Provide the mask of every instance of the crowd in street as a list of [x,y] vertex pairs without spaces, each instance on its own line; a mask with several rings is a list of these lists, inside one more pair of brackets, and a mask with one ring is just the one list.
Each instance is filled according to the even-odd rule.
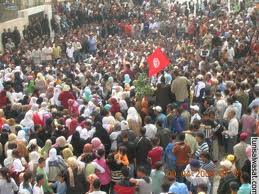
[[[259,135],[259,35],[256,25],[255,8],[246,6],[243,0],[239,2],[239,9],[229,13],[225,2],[212,3],[205,0],[200,4],[171,2],[155,0],[136,0],[131,3],[127,1],[77,0],[72,3],[65,1],[54,5],[52,19],[46,15],[41,19],[33,19],[21,32],[16,29],[4,29],[1,35],[4,51],[0,57],[0,194],[173,194],[251,194],[251,151],[250,138]],[[170,65],[155,76],[148,77],[147,57],[157,48],[161,48],[170,61]],[[220,183],[214,183],[218,178]]]

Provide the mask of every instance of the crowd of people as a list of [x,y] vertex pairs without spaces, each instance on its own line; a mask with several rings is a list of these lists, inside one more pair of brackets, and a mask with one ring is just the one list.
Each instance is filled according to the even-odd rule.
[[[39,194],[203,194],[250,194],[251,160],[251,137],[259,135],[259,36],[256,26],[255,8],[245,6],[244,1],[240,1],[240,10],[229,13],[224,2],[217,2],[204,1],[199,4],[161,1],[157,0],[113,1],[102,1],[78,0],[72,3],[68,2],[58,3],[53,7],[53,16],[49,23],[47,15],[40,21],[36,19],[20,33],[17,29],[4,31],[1,36],[4,50],[0,58],[0,193]],[[149,78],[146,58],[159,46],[172,63],[157,75]]]

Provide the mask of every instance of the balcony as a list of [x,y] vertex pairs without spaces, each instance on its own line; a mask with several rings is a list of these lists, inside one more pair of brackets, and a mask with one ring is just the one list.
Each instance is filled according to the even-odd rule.
[[0,0],[0,23],[3,22],[14,19],[18,17],[18,11],[21,10],[37,6],[42,5],[45,3],[45,0]]

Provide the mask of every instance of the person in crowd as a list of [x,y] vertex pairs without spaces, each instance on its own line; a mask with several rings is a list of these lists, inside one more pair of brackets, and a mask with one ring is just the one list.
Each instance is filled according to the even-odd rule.
[[183,170],[185,169],[188,163],[190,158],[191,158],[191,151],[190,146],[189,146],[184,142],[185,140],[185,134],[183,133],[182,132],[179,136],[179,142],[177,142],[174,146],[173,150],[172,150],[176,158],[176,177],[177,181],[182,182],[183,182],[184,178],[182,175]]
[[8,171],[9,171],[8,168],[4,167],[3,166],[0,170],[0,177],[1,175],[0,182],[0,189],[1,193],[8,193],[13,194],[17,192],[18,191],[18,187],[17,184],[16,184],[14,179],[10,177],[10,175]]
[[122,167],[121,170],[122,175],[122,179],[117,183],[115,184],[114,189],[113,187],[115,193],[119,194],[123,194],[125,193],[130,194],[134,194],[135,192],[135,185],[129,181],[130,179],[130,173],[128,168],[126,167]]
[[155,167],[156,168],[152,169],[150,177],[151,177],[152,181],[152,193],[156,194],[160,194],[161,190],[161,187],[165,177],[165,173],[162,170],[163,163],[160,161],[159,161],[155,163]]
[[93,191],[88,194],[107,194],[107,192],[101,191],[101,183],[99,179],[95,179],[93,183]]
[[42,174],[38,174],[36,177],[36,183],[33,188],[33,194],[44,194],[43,188],[42,185],[43,185],[45,180],[44,179],[44,175]]
[[196,152],[195,153],[195,157],[198,159],[200,157],[200,153],[203,152],[209,152],[209,148],[208,144],[205,140],[205,137],[203,133],[201,132],[200,132],[196,134],[196,140],[198,143],[198,148]]
[[139,168],[138,166],[137,173],[137,177],[138,177],[137,179],[133,178],[130,179],[130,182],[134,184],[138,187],[138,192],[144,194],[151,194],[152,192],[152,181],[151,176],[150,178],[147,174],[147,169],[146,171],[145,167],[141,166]]
[[218,189],[217,188],[217,193],[219,194],[223,193],[221,194],[228,192],[229,194],[231,190],[230,187],[230,183],[233,182],[237,182],[237,177],[233,174],[232,169],[232,164],[231,162],[227,160],[224,160],[220,162],[221,169],[220,173],[221,177]]
[[240,143],[236,144],[233,149],[234,150],[234,154],[236,158],[236,166],[237,170],[240,170],[243,166],[245,162],[246,158],[247,160],[246,153],[246,148],[250,145],[246,143],[245,142],[248,137],[248,134],[244,132],[240,134]]

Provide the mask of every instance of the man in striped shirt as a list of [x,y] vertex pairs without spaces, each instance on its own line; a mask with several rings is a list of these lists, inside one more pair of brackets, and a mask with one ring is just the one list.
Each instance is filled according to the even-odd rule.
[[198,144],[198,149],[195,153],[195,158],[199,159],[201,152],[209,152],[209,147],[206,141],[205,142],[205,137],[204,133],[198,132],[196,135],[196,140]]

